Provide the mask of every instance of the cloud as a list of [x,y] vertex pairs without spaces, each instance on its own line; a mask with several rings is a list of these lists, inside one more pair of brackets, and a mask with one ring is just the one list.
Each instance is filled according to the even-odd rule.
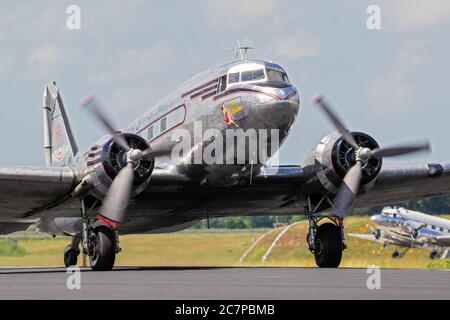
[[389,0],[382,3],[381,10],[381,14],[385,13],[384,8],[392,15],[394,25],[397,31],[402,32],[422,30],[437,24],[447,21],[450,16],[450,1],[446,0],[399,0],[393,1]]
[[[150,76],[157,78],[158,74],[166,68],[170,68],[173,65],[175,48],[168,41],[159,41],[148,47],[140,49],[121,49],[114,53],[106,52],[100,52],[94,60],[101,64],[92,67],[95,72],[91,72],[89,82],[95,85],[106,85],[144,76]],[[103,61],[100,56],[104,57]]]
[[25,78],[30,80],[41,79],[45,79],[53,75],[53,74],[56,69],[61,63],[63,59],[62,54],[62,50],[60,47],[53,45],[48,45],[34,50],[29,54],[27,61],[27,65],[28,67],[24,74]]
[[276,8],[276,0],[248,0],[244,1],[240,0],[217,0],[213,1],[207,1],[205,9],[210,23],[216,26],[225,26],[232,29],[246,25],[250,22],[272,15]]
[[284,58],[285,57],[292,60],[296,61],[301,60],[305,58],[312,57],[317,55],[319,51],[319,41],[304,30],[298,29],[294,36],[283,36],[274,38],[270,43],[270,51],[273,51],[276,57]]
[[415,99],[416,89],[410,78],[412,72],[417,68],[429,65],[431,61],[426,57],[430,56],[426,51],[429,41],[419,39],[415,39],[406,42],[398,53],[394,62],[386,71],[378,75],[371,83],[366,90],[366,92],[373,107],[372,109],[380,112],[391,111],[402,111],[408,109],[410,103]]
[[14,63],[14,61],[13,56],[9,53],[5,53],[7,54],[0,55],[0,79],[7,76],[10,72]]

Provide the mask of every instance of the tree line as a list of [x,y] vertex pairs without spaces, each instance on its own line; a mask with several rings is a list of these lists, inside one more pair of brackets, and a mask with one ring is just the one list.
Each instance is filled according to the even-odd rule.
[[[290,224],[304,219],[304,215],[295,215],[293,216],[242,216],[219,218],[213,218],[209,219],[209,228],[232,229],[268,228],[272,228],[277,223]],[[412,210],[423,212],[429,214],[450,214],[450,196],[440,196],[442,197],[437,197],[394,204],[393,205],[406,208]],[[376,206],[368,208],[360,209],[355,209],[347,215],[357,215],[361,216],[366,215],[371,215],[379,213],[386,206]],[[208,228],[208,220],[203,220],[195,225],[193,229],[204,229]]]

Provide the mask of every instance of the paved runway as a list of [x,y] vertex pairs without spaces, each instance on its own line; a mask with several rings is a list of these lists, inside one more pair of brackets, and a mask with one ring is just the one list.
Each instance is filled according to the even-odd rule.
[[68,275],[64,268],[44,269],[0,269],[0,299],[380,299],[450,299],[450,271],[381,269],[381,289],[368,290],[367,285],[368,275],[366,269],[328,269],[306,268],[219,268],[150,267],[146,268],[119,268],[110,272],[93,272],[87,269],[81,271],[81,290],[68,290],[66,286]]

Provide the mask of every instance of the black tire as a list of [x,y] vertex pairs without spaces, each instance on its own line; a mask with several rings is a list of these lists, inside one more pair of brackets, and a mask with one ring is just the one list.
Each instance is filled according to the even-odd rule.
[[64,263],[66,267],[77,265],[77,259],[79,254],[79,250],[73,249],[71,249],[71,245],[68,245],[64,250]]
[[93,254],[90,258],[90,265],[93,271],[107,271],[112,270],[114,265],[116,252],[115,251],[115,235],[114,231],[107,227],[102,226],[95,229],[91,240],[93,247]]
[[434,260],[434,259],[438,258],[439,255],[437,251],[432,251],[430,254],[430,259]]
[[317,228],[315,243],[316,241],[314,255],[317,266],[321,268],[337,268],[340,264],[342,258],[343,246],[341,232],[341,228],[331,223],[326,223]]
[[395,259],[403,257],[403,253],[402,255],[399,251],[394,251],[392,255],[392,258],[396,258]]

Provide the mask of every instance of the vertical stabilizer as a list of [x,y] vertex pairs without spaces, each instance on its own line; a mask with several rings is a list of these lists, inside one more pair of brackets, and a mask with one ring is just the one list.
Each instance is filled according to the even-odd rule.
[[71,165],[78,151],[77,145],[75,141],[59,90],[56,86],[55,81],[45,86],[43,98],[44,142],[44,152],[46,165],[49,166],[59,167]]

